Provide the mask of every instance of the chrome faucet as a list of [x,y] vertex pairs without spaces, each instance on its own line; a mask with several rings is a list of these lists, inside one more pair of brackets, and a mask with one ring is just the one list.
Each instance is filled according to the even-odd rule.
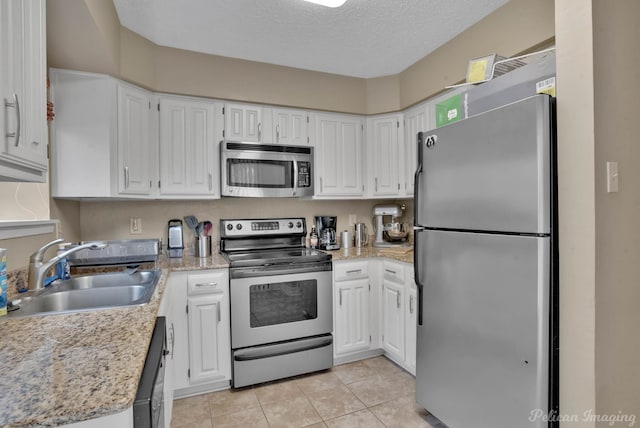
[[28,290],[36,290],[44,288],[44,278],[49,269],[61,260],[71,254],[86,248],[93,249],[103,249],[108,245],[103,241],[90,242],[73,247],[53,257],[48,262],[43,262],[44,254],[47,249],[56,244],[62,243],[64,239],[60,238],[46,244],[30,256],[28,271]]

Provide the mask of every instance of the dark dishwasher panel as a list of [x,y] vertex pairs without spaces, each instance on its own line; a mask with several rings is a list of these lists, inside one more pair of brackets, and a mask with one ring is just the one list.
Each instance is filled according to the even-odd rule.
[[164,428],[164,378],[166,347],[166,321],[165,317],[158,317],[155,326],[144,367],[142,373],[133,407],[134,423],[135,428]]

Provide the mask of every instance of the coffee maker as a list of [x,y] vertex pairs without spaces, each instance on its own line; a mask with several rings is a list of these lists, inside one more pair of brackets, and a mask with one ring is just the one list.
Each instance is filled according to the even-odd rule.
[[325,250],[336,250],[340,248],[336,238],[337,216],[315,216],[316,229],[318,234],[319,248]]

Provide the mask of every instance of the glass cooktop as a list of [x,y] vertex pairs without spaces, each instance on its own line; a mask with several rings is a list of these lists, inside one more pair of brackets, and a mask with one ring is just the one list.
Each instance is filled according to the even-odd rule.
[[290,264],[299,263],[322,262],[331,260],[331,255],[318,250],[303,248],[295,248],[291,249],[256,250],[228,253],[223,253],[229,262],[231,267],[237,267],[252,266],[272,264]]

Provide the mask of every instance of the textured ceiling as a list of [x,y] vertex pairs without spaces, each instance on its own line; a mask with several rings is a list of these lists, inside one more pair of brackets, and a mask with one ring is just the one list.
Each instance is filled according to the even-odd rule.
[[507,0],[347,0],[346,4],[338,8],[329,8],[298,0],[113,0],[122,25],[159,45],[236,58],[363,78],[377,77],[399,73],[507,2]]

